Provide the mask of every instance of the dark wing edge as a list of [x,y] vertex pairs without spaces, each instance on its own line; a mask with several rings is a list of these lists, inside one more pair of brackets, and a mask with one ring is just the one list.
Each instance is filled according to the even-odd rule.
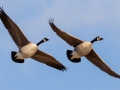
[[29,43],[28,39],[27,39],[20,29],[10,18],[4,11],[3,8],[0,7],[0,18],[6,28],[11,36],[14,42],[15,42],[18,47],[19,48]]
[[37,51],[31,58],[37,61],[45,64],[49,66],[57,69],[63,71],[67,70],[68,69],[53,57],[50,55],[43,52],[39,50],[37,50]]
[[65,32],[61,30],[56,26],[55,27],[54,21],[55,20],[50,18],[48,21],[49,24],[54,32],[56,32],[56,34],[69,44],[71,46],[76,46],[83,42],[83,41],[77,38],[72,36],[69,34],[68,34]]
[[119,75],[115,72],[112,70],[111,69],[107,64],[103,61],[102,60],[95,52],[93,49],[92,49],[90,53],[88,55],[84,56],[92,63],[103,71],[107,73],[112,76],[120,79],[120,75]]

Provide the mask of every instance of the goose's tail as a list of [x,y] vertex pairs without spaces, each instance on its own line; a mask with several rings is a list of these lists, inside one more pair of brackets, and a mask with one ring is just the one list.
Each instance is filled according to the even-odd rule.
[[24,63],[24,59],[16,59],[15,55],[18,53],[14,51],[11,52],[11,57],[14,62],[19,63]]

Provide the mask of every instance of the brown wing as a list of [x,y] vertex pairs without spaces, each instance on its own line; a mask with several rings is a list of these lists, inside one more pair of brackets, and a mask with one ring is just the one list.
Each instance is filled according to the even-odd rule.
[[60,37],[70,45],[72,46],[75,45],[75,46],[78,45],[84,41],[77,39],[77,38],[72,36],[61,30],[57,27],[55,26],[54,21],[53,19],[49,19],[49,23],[53,31],[57,33],[56,34]]
[[1,7],[0,10],[0,18],[6,28],[11,36],[13,40],[16,44],[18,47],[19,48],[29,43],[28,39],[26,38],[20,29],[10,18],[4,11]]
[[63,71],[67,69],[65,66],[64,66],[58,61],[53,57],[39,50],[36,51],[38,52],[34,53],[36,54],[31,57],[31,58],[45,64],[54,68],[59,69],[57,70],[62,70]]
[[90,53],[89,54],[85,56],[88,60],[99,68],[110,75],[117,78],[120,78],[120,75],[119,75],[112,70],[111,69],[107,64],[103,61],[102,60],[95,52],[93,49],[92,49]]

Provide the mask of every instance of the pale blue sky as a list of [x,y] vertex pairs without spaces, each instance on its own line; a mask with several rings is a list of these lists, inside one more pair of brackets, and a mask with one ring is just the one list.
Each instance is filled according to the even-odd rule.
[[3,6],[4,10],[21,29],[29,40],[35,43],[39,42],[39,41],[45,37],[49,38],[49,41],[39,46],[41,50],[52,55],[53,56],[68,68],[68,71],[62,72],[31,59],[26,59],[25,64],[20,64],[16,63],[11,60],[11,51],[17,51],[18,49],[14,42],[12,40],[6,29],[5,29],[3,25],[0,20],[0,42],[1,40],[0,47],[0,54],[1,58],[0,69],[0,90],[120,90],[120,79],[117,79],[108,75],[90,63],[87,59],[83,57],[81,62],[76,64],[69,61],[66,56],[66,49],[74,49],[66,43],[53,32],[48,24],[48,20],[50,17],[54,17],[55,24],[60,28],[66,32],[80,39],[84,40],[89,41],[99,35],[105,39],[103,41],[94,43],[93,48],[106,63],[116,72],[120,75],[120,39],[119,41],[120,35],[120,0],[58,0],[18,0],[0,0],[0,6]]

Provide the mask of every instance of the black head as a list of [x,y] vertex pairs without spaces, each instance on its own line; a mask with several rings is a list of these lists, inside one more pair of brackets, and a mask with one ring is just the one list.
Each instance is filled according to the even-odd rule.
[[91,41],[91,43],[95,42],[96,41],[100,41],[104,39],[99,36],[96,37],[96,38]]
[[45,42],[49,40],[48,38],[44,38],[43,41]]
[[37,45],[38,46],[44,42],[46,42],[50,39],[47,38],[42,39],[39,43],[38,41]]
[[102,40],[104,39],[99,36],[97,36],[96,39],[98,41]]

